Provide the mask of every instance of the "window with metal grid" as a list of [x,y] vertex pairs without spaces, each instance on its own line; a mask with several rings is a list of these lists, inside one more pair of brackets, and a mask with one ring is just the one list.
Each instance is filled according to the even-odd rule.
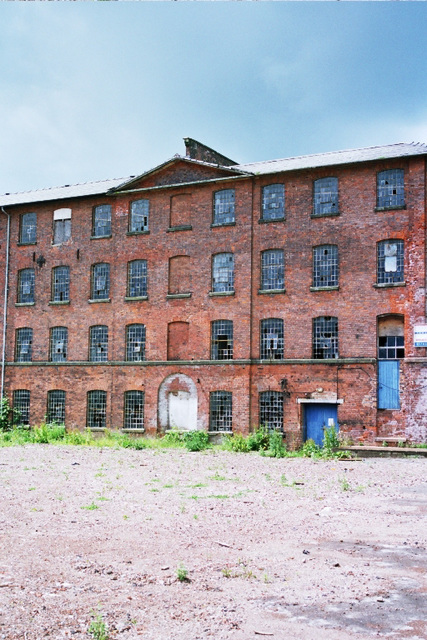
[[62,362],[67,360],[68,344],[68,329],[65,327],[53,327],[50,332],[50,360],[53,362]]
[[327,177],[329,178],[324,178],[314,181],[313,190],[313,215],[316,216],[328,215],[338,213],[338,178],[334,177]]
[[391,208],[400,207],[405,205],[404,183],[404,169],[393,169],[380,172],[377,175],[377,208]]
[[260,355],[261,359],[283,359],[284,355],[284,319],[272,318],[261,320],[261,342]]
[[71,222],[72,210],[69,208],[62,208],[54,211],[53,220],[53,244],[57,245],[63,243],[67,241],[71,238]]
[[35,303],[35,270],[32,268],[26,268],[28,269],[23,269],[18,272],[18,282],[17,303]]
[[261,290],[284,290],[284,252],[280,249],[272,249],[261,252]]
[[33,329],[25,327],[26,328],[20,328],[16,330],[15,360],[17,362],[32,362],[32,351],[33,333]]
[[52,302],[69,302],[70,286],[70,268],[67,266],[59,266],[52,269]]
[[227,391],[215,391],[210,393],[210,418],[209,431],[232,431],[232,393]]
[[131,202],[130,208],[129,227],[129,232],[135,233],[148,231],[149,227],[149,199],[141,199],[136,201]]
[[37,240],[37,213],[26,213],[20,216],[19,244],[35,244]]
[[143,391],[138,391],[129,391],[125,392],[124,413],[124,429],[133,429],[144,430],[144,409],[145,395]]
[[313,319],[313,357],[316,359],[331,359],[338,358],[338,317],[322,316]]
[[262,192],[262,220],[270,220],[283,219],[285,215],[285,188],[283,184],[274,184],[263,187]]
[[87,395],[87,427],[90,429],[106,429],[106,405],[107,395],[105,391],[93,390],[95,391],[89,391]]
[[338,286],[338,249],[337,245],[321,245],[313,248],[313,287],[319,288],[324,287],[331,287]]
[[93,212],[93,220],[92,237],[103,237],[111,235],[111,205],[105,204],[94,207]]
[[404,283],[404,245],[403,240],[387,240],[377,243],[377,283],[379,284]]
[[234,255],[231,253],[221,253],[213,256],[212,263],[212,292],[230,292],[234,291]]
[[126,327],[126,360],[135,362],[144,361],[145,359],[146,329],[143,324],[133,324]]
[[13,395],[13,423],[19,425],[29,425],[30,411],[30,391],[28,390],[18,389],[20,390],[14,390]]
[[47,423],[65,424],[65,404],[66,392],[62,390],[52,390],[48,391],[47,402]]
[[228,360],[233,358],[233,322],[229,320],[216,320],[211,323],[211,360]]
[[104,362],[108,360],[108,327],[103,325],[99,325],[90,327],[90,347],[89,360],[92,362]]
[[217,191],[214,195],[214,210],[213,223],[219,225],[231,224],[235,222],[235,189],[224,189],[226,190]]
[[283,393],[276,391],[264,391],[259,394],[259,425],[265,427],[270,431],[283,431],[283,417],[284,413],[283,408]]
[[401,359],[405,357],[404,340],[404,336],[396,336],[389,335],[385,336],[378,336],[378,359]]
[[127,297],[146,297],[148,289],[148,281],[147,260],[135,260],[128,263],[128,280]]
[[94,300],[109,299],[110,287],[110,265],[107,263],[99,263],[92,266],[92,279],[91,286],[92,284],[91,299]]

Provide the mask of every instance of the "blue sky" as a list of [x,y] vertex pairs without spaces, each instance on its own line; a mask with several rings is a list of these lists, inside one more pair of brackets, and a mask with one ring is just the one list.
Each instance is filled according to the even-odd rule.
[[405,141],[427,142],[427,3],[421,2],[4,2],[0,4],[0,193],[139,174],[178,153],[184,154],[183,136],[194,137],[241,163],[297,155]]

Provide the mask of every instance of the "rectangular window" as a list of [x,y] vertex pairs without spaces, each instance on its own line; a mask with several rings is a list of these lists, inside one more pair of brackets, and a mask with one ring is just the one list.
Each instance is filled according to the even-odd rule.
[[65,402],[66,392],[62,390],[53,390],[48,392],[47,413],[47,423],[65,424]]
[[134,324],[126,327],[126,361],[140,362],[145,360],[146,327],[142,324]]
[[212,292],[234,292],[234,257],[232,253],[221,253],[213,256],[212,269]]
[[30,390],[15,390],[13,393],[13,407],[14,411],[13,420],[14,424],[21,425],[29,425],[30,421]]
[[211,337],[211,360],[229,360],[233,358],[233,322],[228,320],[218,320],[212,322]]
[[314,181],[313,190],[314,188],[313,199],[313,216],[333,215],[338,213],[338,178],[334,177],[330,177],[328,178],[324,178]]
[[105,263],[94,264],[92,268],[92,279],[91,286],[92,284],[91,299],[94,300],[109,300],[110,284],[110,264]]
[[284,252],[280,249],[273,249],[271,250],[263,251],[261,255],[261,289],[265,291],[274,290],[284,291]]
[[71,238],[71,216],[72,210],[69,208],[62,208],[54,211],[54,215],[53,222],[54,226],[53,231],[53,245],[61,244],[65,242]]
[[93,209],[93,220],[92,237],[107,237],[111,236],[111,205],[104,204],[97,206]]
[[322,245],[313,248],[313,288],[334,287],[338,286],[338,247],[335,245]]
[[318,317],[313,319],[313,358],[318,359],[329,359],[338,358],[338,319],[335,317],[324,316],[326,317]]
[[272,184],[264,187],[262,191],[262,220],[279,220],[285,218],[285,189],[283,184]]
[[23,269],[18,272],[18,283],[17,302],[23,304],[30,304],[35,302],[35,271],[32,267],[27,269]]
[[260,355],[261,359],[283,359],[284,355],[284,323],[282,319],[274,318],[261,320],[261,344]]
[[124,405],[125,409],[124,416],[124,429],[133,429],[144,430],[144,409],[145,395],[143,391],[127,391],[125,394],[125,401]]
[[213,225],[223,225],[235,223],[235,192],[233,188],[219,191],[214,194],[214,206]]
[[378,359],[401,359],[405,357],[404,342],[404,335],[398,336],[389,335],[385,336],[378,336]]
[[267,391],[259,393],[259,424],[271,431],[275,430],[276,431],[283,432],[283,418],[284,414],[283,409],[283,395],[281,392],[273,391]]
[[108,361],[108,327],[103,325],[95,326],[90,328],[90,347],[89,360],[92,362],[104,362]]
[[21,244],[35,244],[37,241],[37,213],[26,213],[21,215],[20,219],[19,242]]
[[106,429],[106,391],[89,391],[87,395],[87,427],[90,429]]
[[128,263],[128,279],[127,296],[132,298],[147,297],[148,289],[148,283],[147,260],[135,260]]
[[68,342],[68,329],[65,327],[53,327],[50,332],[50,361],[55,362],[63,362],[67,360]]
[[210,393],[210,418],[209,431],[225,431],[232,432],[232,393],[227,391],[215,391]]
[[69,302],[70,286],[70,268],[67,266],[60,266],[52,269],[52,302]]
[[149,229],[149,199],[141,199],[136,201],[131,202],[130,207],[129,228],[129,232],[134,233],[138,233],[147,232]]
[[21,328],[16,330],[15,360],[17,362],[32,362],[32,352],[33,332],[33,328]]
[[381,284],[404,283],[404,247],[403,240],[385,240],[387,241],[382,241],[377,244],[377,283]]
[[384,209],[402,207],[405,205],[404,185],[404,172],[402,168],[382,171],[377,174],[377,208]]

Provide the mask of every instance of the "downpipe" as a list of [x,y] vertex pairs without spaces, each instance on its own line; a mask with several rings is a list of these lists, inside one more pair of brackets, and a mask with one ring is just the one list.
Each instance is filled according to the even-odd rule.
[[8,299],[9,262],[10,232],[10,221],[11,219],[10,214],[5,211],[3,207],[1,207],[1,212],[8,217],[7,218],[6,253],[6,262],[5,277],[4,298],[3,322],[2,335],[2,343],[1,366],[0,400],[1,401],[4,396],[5,363],[6,349],[6,333],[7,321]]

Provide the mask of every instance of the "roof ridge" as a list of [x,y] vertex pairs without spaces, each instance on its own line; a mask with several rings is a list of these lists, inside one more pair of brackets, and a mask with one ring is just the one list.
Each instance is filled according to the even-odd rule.
[[38,192],[49,191],[60,189],[70,188],[87,185],[93,185],[107,182],[120,181],[127,181],[135,176],[127,176],[129,177],[117,178],[112,178],[89,181],[63,185],[59,185],[48,187],[44,187],[22,191],[14,192],[7,192],[0,195],[9,195],[7,196],[21,195]]

